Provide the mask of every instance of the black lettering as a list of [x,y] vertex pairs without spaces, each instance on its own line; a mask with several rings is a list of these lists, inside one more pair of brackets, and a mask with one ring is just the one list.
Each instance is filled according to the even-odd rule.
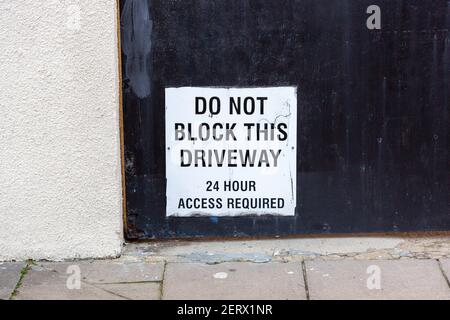
[[207,100],[203,97],[196,97],[195,102],[195,111],[196,115],[202,115],[206,113],[207,111]]
[[241,113],[241,97],[238,97],[237,99],[237,103],[234,97],[230,97],[230,115],[234,115],[236,111],[236,115],[240,115]]
[[178,141],[183,141],[186,137],[184,130],[185,130],[185,125],[181,123],[176,123],[175,126],[175,140]]
[[190,167],[192,164],[192,153],[188,150],[181,150],[181,167]]
[[217,97],[212,97],[210,100],[209,107],[211,115],[217,115],[220,113],[221,109],[221,102],[219,98]]
[[268,99],[267,97],[258,97],[257,99],[260,103],[260,114],[263,115],[264,115],[265,111],[265,101],[269,100]]
[[280,134],[278,136],[279,141],[286,141],[288,137],[287,128],[288,128],[287,124],[283,123],[282,123],[278,125],[278,130]]

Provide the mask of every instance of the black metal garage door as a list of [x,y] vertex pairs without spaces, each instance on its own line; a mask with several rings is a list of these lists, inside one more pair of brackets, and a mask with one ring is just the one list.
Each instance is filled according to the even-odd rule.
[[[127,235],[132,239],[216,236],[253,236],[313,233],[339,233],[436,230],[450,230],[449,86],[450,66],[450,1],[356,0],[120,0],[123,95],[123,115],[126,183]],[[182,87],[209,88],[265,88],[296,87],[296,143],[295,212],[290,216],[260,214],[172,216],[168,211],[166,168],[166,89]],[[186,184],[181,178],[174,183]]]

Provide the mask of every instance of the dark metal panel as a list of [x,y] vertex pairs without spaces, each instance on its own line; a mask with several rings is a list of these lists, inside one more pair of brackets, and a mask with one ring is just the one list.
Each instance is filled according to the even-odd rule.
[[[128,237],[135,239],[179,237],[275,235],[283,234],[450,230],[450,157],[449,107],[450,43],[449,37],[450,3],[444,0],[427,1],[387,0],[380,1],[351,0],[122,0],[120,4],[122,58]],[[165,218],[165,88],[181,86],[260,87],[281,85],[298,86],[298,151],[297,208],[296,217]],[[378,4],[382,11],[382,30],[366,29],[367,6]]]

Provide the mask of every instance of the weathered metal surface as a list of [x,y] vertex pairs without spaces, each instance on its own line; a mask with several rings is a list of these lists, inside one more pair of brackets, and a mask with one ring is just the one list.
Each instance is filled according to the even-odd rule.
[[[342,233],[384,231],[450,230],[450,159],[449,104],[450,48],[449,32],[450,18],[450,3],[444,0],[428,1],[385,0],[381,1],[331,0],[121,0],[121,38],[123,69],[123,94],[128,237],[133,239],[217,236],[253,236],[310,233]],[[165,131],[165,88],[184,86],[207,87],[259,87],[298,86],[297,183],[297,205],[295,217],[166,218]],[[366,8],[373,3],[381,8],[382,30],[368,30]]]

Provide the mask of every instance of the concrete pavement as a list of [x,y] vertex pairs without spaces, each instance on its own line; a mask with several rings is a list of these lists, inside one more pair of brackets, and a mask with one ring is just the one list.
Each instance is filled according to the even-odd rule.
[[332,299],[450,299],[450,252],[447,247],[450,239],[414,239],[414,250],[405,246],[405,240],[384,240],[378,243],[354,238],[356,245],[353,250],[342,241],[329,242],[317,239],[317,246],[309,245],[312,239],[222,242],[172,242],[129,245],[121,258],[116,260],[56,262],[0,263],[0,299],[35,300],[58,299],[76,299],[101,300],[110,299],[129,300],[228,299],[246,300],[251,299],[311,300]]

